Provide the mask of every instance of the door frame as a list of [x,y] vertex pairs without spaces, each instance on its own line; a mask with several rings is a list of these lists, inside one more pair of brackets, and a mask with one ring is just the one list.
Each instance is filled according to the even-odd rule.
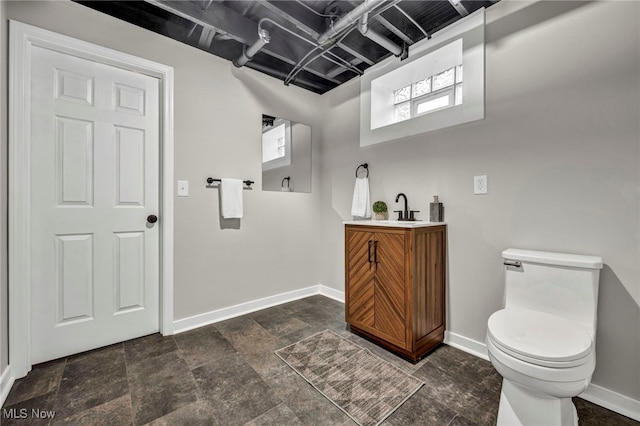
[[8,244],[9,326],[9,363],[14,378],[24,377],[31,369],[31,337],[30,270],[31,236],[30,221],[31,212],[30,199],[31,180],[30,135],[30,91],[32,48],[37,46],[100,63],[143,74],[159,79],[160,112],[160,212],[160,268],[159,327],[162,335],[173,335],[173,166],[174,162],[173,143],[173,68],[168,66],[120,52],[23,23],[10,20],[9,81],[8,200]]

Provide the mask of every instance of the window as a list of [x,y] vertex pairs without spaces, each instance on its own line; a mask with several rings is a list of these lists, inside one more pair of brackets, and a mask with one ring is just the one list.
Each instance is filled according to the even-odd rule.
[[462,104],[462,64],[421,80],[394,91],[394,122],[398,122],[410,119],[420,115]]
[[431,36],[431,39],[421,41],[409,47],[409,57],[403,61],[392,58],[370,67],[361,78],[360,107],[360,147],[412,136],[477,120],[484,119],[484,26],[485,22],[484,9],[479,10]]
[[263,163],[285,156],[285,133],[286,127],[285,123],[282,123],[263,133]]
[[269,170],[275,168],[286,166],[291,164],[291,121],[280,119],[276,119],[272,126],[267,126],[263,127],[262,140],[262,161],[264,170]]
[[[371,118],[370,129],[374,130],[382,127],[415,120],[418,117],[462,104],[461,102],[456,103],[456,85],[462,85],[463,43],[462,39],[458,39],[443,46],[375,79],[371,83]],[[463,90],[458,90],[460,96]]]

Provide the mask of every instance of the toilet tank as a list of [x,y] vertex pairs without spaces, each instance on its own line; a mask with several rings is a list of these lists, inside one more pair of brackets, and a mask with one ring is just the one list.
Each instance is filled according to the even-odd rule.
[[575,321],[583,325],[595,340],[599,275],[603,262],[602,257],[516,249],[511,248],[501,252],[506,266],[505,283],[505,307],[531,310],[549,313]]

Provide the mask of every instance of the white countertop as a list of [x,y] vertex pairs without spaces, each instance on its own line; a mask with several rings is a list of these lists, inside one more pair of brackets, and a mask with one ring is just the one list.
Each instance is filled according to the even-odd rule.
[[363,220],[355,221],[344,221],[343,224],[346,225],[378,226],[387,227],[415,228],[420,227],[435,226],[447,224],[444,222],[439,222],[419,221],[421,220],[413,221],[383,220]]

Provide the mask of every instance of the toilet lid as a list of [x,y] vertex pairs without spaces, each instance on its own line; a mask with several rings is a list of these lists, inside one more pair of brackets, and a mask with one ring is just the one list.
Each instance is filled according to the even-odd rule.
[[493,340],[516,356],[520,354],[525,358],[543,361],[566,362],[577,360],[585,357],[592,349],[592,341],[591,337],[584,327],[577,323],[554,315],[535,311],[515,309],[503,309],[492,314],[488,322],[488,333]]

